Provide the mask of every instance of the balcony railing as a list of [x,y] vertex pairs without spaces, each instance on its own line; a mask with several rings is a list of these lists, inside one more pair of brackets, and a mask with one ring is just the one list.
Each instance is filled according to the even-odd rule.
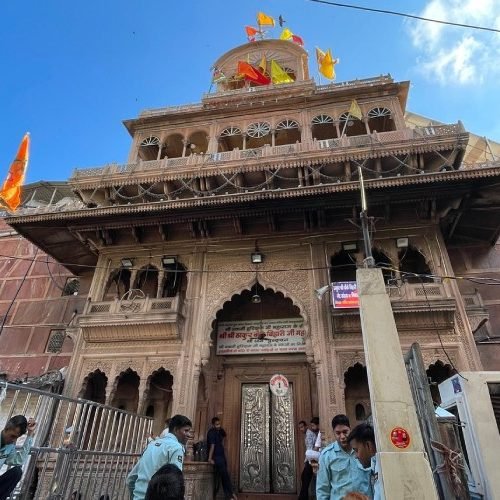
[[313,140],[277,146],[265,145],[258,148],[241,150],[237,148],[231,151],[199,154],[193,154],[187,157],[173,158],[166,158],[161,160],[141,161],[137,163],[120,165],[116,164],[111,164],[101,167],[75,169],[72,176],[72,180],[79,180],[87,178],[145,172],[191,166],[200,167],[234,161],[258,159],[290,154],[314,152],[328,150],[333,152],[345,148],[369,146],[382,146],[387,144],[413,140],[428,141],[433,141],[438,137],[454,136],[464,132],[462,124],[447,125],[412,129],[408,128],[395,131],[384,132],[358,136],[345,136],[340,138],[323,140]]
[[148,297],[129,300],[120,300],[92,302],[88,302],[83,313],[78,319],[79,325],[82,329],[84,339],[88,342],[119,342],[128,340],[134,336],[143,340],[176,340],[180,338],[182,333],[183,317],[181,310],[181,302],[178,296],[170,298],[154,299]]

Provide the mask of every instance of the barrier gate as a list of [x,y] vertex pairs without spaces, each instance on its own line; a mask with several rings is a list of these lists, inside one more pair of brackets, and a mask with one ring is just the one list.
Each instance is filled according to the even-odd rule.
[[144,449],[152,428],[152,419],[83,399],[72,399],[58,394],[0,381],[0,430],[4,427],[7,420],[13,415],[20,414],[36,419],[37,427],[30,455],[23,466],[23,477],[10,499],[20,500],[120,500],[129,498],[125,480],[128,473]]

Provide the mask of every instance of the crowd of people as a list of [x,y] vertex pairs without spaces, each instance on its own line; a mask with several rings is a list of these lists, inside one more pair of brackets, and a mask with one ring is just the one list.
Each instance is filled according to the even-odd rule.
[[[308,424],[303,420],[298,423],[299,432],[303,433],[305,442],[305,457],[298,500],[307,500],[315,495],[316,500],[380,500],[374,429],[370,424],[362,423],[351,429],[348,417],[342,413],[333,417],[331,424],[335,441],[323,447],[318,417],[313,417]],[[131,500],[183,500],[185,493],[183,466],[187,442],[191,436],[192,423],[187,416],[176,415],[167,421],[165,430],[157,437],[151,436],[141,457],[127,476],[127,483]],[[22,465],[29,454],[36,425],[33,419],[27,420],[23,415],[16,415],[9,420],[0,435],[0,469],[4,464],[11,466],[0,478],[0,500],[6,500],[15,488],[22,475]],[[208,461],[215,466],[216,477],[221,481],[225,500],[237,500],[228,471],[224,447],[225,432],[218,417],[214,417],[207,435]],[[21,448],[16,446],[17,440],[24,434],[28,434]],[[77,491],[75,499],[80,498]],[[100,498],[106,500],[107,495]]]

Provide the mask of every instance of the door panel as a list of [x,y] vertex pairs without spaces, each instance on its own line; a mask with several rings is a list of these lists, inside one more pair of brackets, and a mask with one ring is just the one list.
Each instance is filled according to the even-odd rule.
[[240,474],[240,490],[244,492],[268,492],[270,488],[269,449],[269,390],[267,384],[243,384],[242,389],[241,422]]
[[294,422],[293,413],[293,403],[292,386],[290,385],[287,395],[282,397],[278,397],[272,394],[271,417],[272,433],[271,437],[272,449],[272,478],[273,492],[280,493],[292,493],[296,491]]
[[270,393],[268,384],[242,384],[241,422],[240,475],[239,483],[241,492],[270,493],[292,493],[296,491],[296,474],[293,404],[292,386],[285,397],[278,397]]

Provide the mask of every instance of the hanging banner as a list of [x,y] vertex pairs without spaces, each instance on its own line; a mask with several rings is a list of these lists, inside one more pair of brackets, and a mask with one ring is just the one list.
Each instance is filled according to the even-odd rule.
[[217,336],[217,355],[242,355],[249,354],[282,353],[305,352],[305,330],[302,318],[286,318],[284,319],[235,321],[218,323]]
[[351,281],[347,282],[332,282],[332,299],[334,308],[359,308],[359,301],[356,281]]

